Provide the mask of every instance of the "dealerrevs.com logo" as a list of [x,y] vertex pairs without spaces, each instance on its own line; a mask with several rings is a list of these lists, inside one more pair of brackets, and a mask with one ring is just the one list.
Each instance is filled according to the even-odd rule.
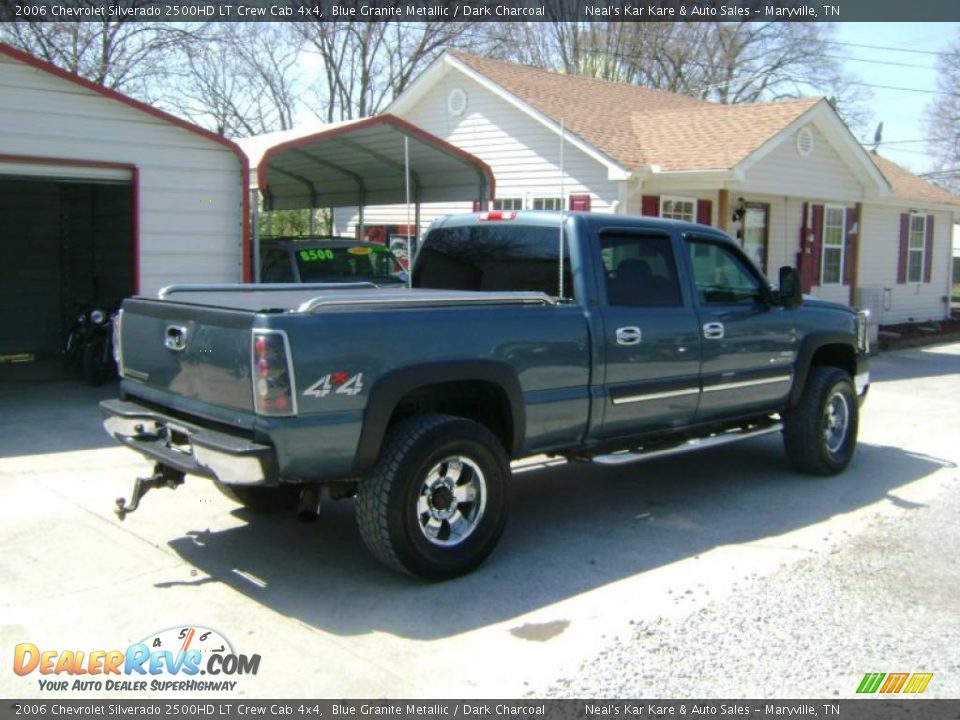
[[239,682],[232,677],[257,674],[261,658],[259,654],[248,655],[236,653],[231,643],[217,631],[202,626],[188,626],[167,629],[150,635],[122,650],[66,650],[42,649],[29,642],[17,644],[14,650],[13,670],[19,676],[41,675],[37,680],[41,691],[110,691],[114,692],[171,691],[233,691]]

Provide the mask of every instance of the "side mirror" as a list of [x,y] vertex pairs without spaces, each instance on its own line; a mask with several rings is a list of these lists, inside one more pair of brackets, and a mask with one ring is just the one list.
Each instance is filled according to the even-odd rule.
[[782,306],[788,309],[792,309],[798,307],[802,304],[802,291],[799,274],[795,268],[788,266],[782,266],[779,272],[779,299]]

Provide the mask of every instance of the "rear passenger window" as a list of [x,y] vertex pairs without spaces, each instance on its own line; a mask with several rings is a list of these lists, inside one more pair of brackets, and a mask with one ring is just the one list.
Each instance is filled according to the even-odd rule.
[[681,306],[682,299],[676,265],[669,236],[656,234],[644,235],[605,233],[600,234],[601,255],[606,280],[607,302],[613,306],[658,307]]

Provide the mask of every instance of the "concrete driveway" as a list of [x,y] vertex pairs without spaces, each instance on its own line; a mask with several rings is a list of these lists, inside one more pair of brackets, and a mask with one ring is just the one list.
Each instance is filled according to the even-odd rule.
[[[96,400],[116,394],[115,386],[94,390],[64,381],[0,386],[0,697],[54,696],[40,688],[37,673],[19,677],[10,668],[15,644],[29,642],[44,650],[119,650],[166,629],[192,626],[216,629],[240,653],[261,655],[259,673],[238,678],[232,697],[513,697],[546,691],[641,623],[682,619],[731,596],[739,582],[757,581],[799,562],[827,556],[850,543],[881,517],[892,523],[918,503],[935,503],[942,493],[955,492],[960,448],[960,344],[890,354],[873,360],[874,383],[861,422],[861,444],[850,471],[837,478],[818,481],[789,470],[777,435],[688,456],[618,468],[531,464],[516,469],[510,520],[500,545],[490,560],[471,576],[442,584],[424,584],[386,571],[369,556],[354,525],[352,501],[327,504],[317,525],[300,525],[291,517],[253,517],[220,495],[208,480],[192,478],[181,489],[150,492],[139,511],[120,523],[111,512],[115,497],[128,494],[136,474],[149,474],[149,464],[114,443],[101,430]],[[745,681],[742,696],[760,695],[765,685]],[[65,693],[69,697],[122,697],[110,692]]]

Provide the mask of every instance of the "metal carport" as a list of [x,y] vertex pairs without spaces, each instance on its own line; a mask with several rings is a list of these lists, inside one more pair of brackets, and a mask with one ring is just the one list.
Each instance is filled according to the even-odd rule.
[[[252,187],[261,192],[264,210],[359,207],[361,226],[365,206],[409,203],[414,207],[415,227],[420,228],[420,203],[471,200],[484,210],[496,190],[492,171],[482,160],[393,115],[385,115],[333,124],[314,131],[294,130],[242,139],[237,142],[248,155],[253,177]],[[258,224],[254,216],[253,258],[259,255]],[[259,205],[254,199],[251,204],[255,214]]]

